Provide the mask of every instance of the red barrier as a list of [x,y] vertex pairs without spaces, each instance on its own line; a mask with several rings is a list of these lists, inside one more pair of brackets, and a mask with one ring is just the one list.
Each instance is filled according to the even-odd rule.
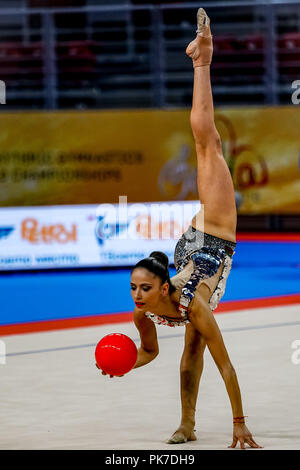
[[[133,321],[133,312],[120,313],[103,315],[98,315],[83,317],[53,320],[6,325],[0,326],[0,336],[4,336],[22,334],[41,332],[46,331],[77,328],[89,327],[106,324],[129,322]],[[300,294],[294,294],[283,296],[255,299],[228,301],[221,302],[218,307],[214,312],[214,314],[228,313],[240,310],[279,306],[296,304],[300,304]]]

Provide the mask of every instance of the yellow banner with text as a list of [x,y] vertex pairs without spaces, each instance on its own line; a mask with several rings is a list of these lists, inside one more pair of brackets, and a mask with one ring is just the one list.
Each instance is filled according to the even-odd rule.
[[[127,196],[128,203],[185,200],[198,199],[197,186],[196,154],[189,119],[190,110],[127,110],[123,111],[29,112],[9,112],[0,114],[1,134],[0,157],[0,207],[21,206],[117,203],[120,196]],[[299,169],[300,133],[300,109],[296,106],[287,107],[239,108],[217,109],[215,115],[216,125],[222,139],[224,156],[231,171],[235,188],[239,214],[280,213],[300,213],[300,173]]]

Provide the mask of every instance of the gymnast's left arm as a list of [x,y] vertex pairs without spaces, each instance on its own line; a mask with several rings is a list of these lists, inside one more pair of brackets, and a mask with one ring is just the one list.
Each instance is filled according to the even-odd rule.
[[150,362],[156,358],[159,353],[159,347],[158,345],[156,328],[153,322],[146,317],[143,312],[140,312],[135,309],[134,314],[134,322],[139,332],[141,341],[141,345],[138,349],[138,354],[136,363],[134,369],[140,367]]

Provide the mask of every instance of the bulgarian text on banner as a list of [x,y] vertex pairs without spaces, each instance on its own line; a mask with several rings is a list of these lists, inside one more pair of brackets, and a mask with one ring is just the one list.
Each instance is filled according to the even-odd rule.
[[203,221],[203,210],[199,211],[201,207],[198,201],[179,201],[175,203],[114,204],[13,208],[0,209],[1,220],[0,231],[0,270],[8,270],[85,267],[131,266],[154,250],[164,251],[169,257],[172,264],[175,245],[182,234],[186,230],[195,214],[199,214],[198,220],[200,225]]

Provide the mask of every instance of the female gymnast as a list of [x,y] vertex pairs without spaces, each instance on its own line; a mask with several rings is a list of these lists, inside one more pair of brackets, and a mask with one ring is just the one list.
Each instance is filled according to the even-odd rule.
[[223,156],[220,137],[215,126],[213,100],[210,79],[210,67],[213,50],[210,21],[205,11],[201,7],[197,14],[197,36],[187,47],[186,52],[193,62],[194,72],[193,99],[190,120],[195,143],[197,158],[197,182],[202,211],[204,206],[204,227],[199,224],[199,213],[194,216],[188,229],[178,241],[174,254],[174,262],[177,274],[170,279],[168,258],[164,253],[154,252],[134,266],[131,273],[131,293],[135,303],[134,321],[140,335],[141,343],[135,368],[141,367],[154,359],[159,352],[155,322],[170,326],[185,325],[185,344],[180,366],[181,400],[181,423],[167,443],[176,444],[196,440],[195,429],[195,411],[200,379],[203,368],[203,354],[207,345],[224,381],[230,401],[233,415],[233,432],[232,449],[239,441],[241,449],[245,449],[245,443],[254,448],[260,448],[253,438],[245,423],[240,390],[235,370],[230,360],[220,331],[212,312],[217,306],[224,292],[236,244],[236,223],[237,219],[234,189],[230,173]]

